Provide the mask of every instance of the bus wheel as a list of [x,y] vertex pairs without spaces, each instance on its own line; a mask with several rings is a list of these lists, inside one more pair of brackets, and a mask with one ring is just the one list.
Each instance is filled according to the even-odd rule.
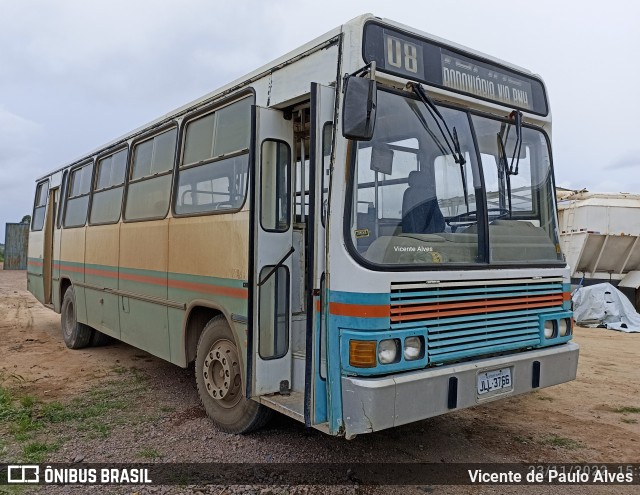
[[87,325],[77,322],[76,316],[75,295],[73,287],[69,287],[64,294],[61,310],[61,324],[64,342],[68,348],[75,349],[83,348],[88,346],[91,340],[93,333],[93,329]]
[[198,342],[195,367],[196,380],[199,396],[207,414],[222,431],[228,433],[246,433],[264,426],[270,418],[272,411],[259,403],[245,398],[242,384],[239,354],[229,326],[224,316],[220,315],[210,320],[205,327]]
[[90,340],[90,345],[93,347],[97,347],[104,346],[108,345],[112,343],[114,339],[110,336],[98,331],[99,330],[94,330],[92,336]]

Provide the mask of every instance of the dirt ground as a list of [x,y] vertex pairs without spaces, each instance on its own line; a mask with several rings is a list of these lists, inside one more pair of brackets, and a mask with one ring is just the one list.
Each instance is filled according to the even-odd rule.
[[[58,315],[41,305],[27,292],[25,271],[0,271],[0,385],[18,397],[29,395],[44,403],[56,402],[67,403],[108,382],[130,379],[130,369],[143,385],[125,406],[111,412],[103,421],[113,424],[99,437],[82,432],[66,436],[43,458],[43,462],[69,462],[81,458],[86,462],[221,462],[252,462],[381,461],[380,452],[390,462],[585,462],[640,463],[640,334],[627,334],[601,329],[576,328],[575,340],[581,347],[577,381],[507,400],[348,440],[329,437],[279,415],[265,430],[246,436],[219,433],[206,418],[199,404],[191,370],[183,370],[123,343],[77,351],[67,350],[62,340]],[[487,487],[479,491],[477,487],[413,487],[411,493],[557,493],[554,487]],[[15,462],[20,454],[20,441],[0,425],[0,462]],[[562,493],[636,493],[637,487],[562,487]],[[262,492],[248,487],[199,488],[200,493]],[[147,493],[173,493],[172,489],[149,488]],[[55,436],[61,425],[47,433]],[[406,486],[398,492],[408,493]],[[391,491],[388,486],[379,493]],[[60,487],[57,493],[68,493]]]

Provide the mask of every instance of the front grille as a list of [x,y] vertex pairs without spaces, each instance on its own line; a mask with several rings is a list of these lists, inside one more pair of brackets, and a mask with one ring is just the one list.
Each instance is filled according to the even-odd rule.
[[562,311],[563,297],[562,277],[529,279],[483,280],[452,282],[420,283],[392,283],[391,288],[391,329],[427,328],[427,350],[429,362],[435,364],[540,345],[538,314]]

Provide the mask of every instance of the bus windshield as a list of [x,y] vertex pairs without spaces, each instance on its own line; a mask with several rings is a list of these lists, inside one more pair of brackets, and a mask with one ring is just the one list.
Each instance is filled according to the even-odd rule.
[[407,265],[411,267],[447,264],[483,264],[492,263],[557,264],[563,260],[558,247],[549,146],[545,133],[529,127],[522,127],[521,144],[517,146],[516,133],[507,121],[467,113],[461,110],[439,107],[440,112],[458,139],[463,160],[456,160],[442,131],[422,102],[407,94],[399,94],[378,89],[377,118],[372,141],[354,143],[350,203],[347,213],[348,239],[354,251],[369,265]]

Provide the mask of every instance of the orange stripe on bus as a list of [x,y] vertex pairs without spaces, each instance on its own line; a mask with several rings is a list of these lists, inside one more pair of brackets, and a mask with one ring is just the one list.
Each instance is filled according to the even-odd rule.
[[[435,319],[450,316],[458,316],[471,314],[476,315],[481,315],[478,310],[479,308],[476,307],[471,309],[447,311],[436,310],[413,314],[397,315],[391,316],[391,321],[396,322],[427,319]],[[485,308],[484,313],[498,312],[507,310],[508,312],[518,308],[518,306],[510,305],[505,306],[495,306]],[[550,307],[547,302],[541,302],[539,303],[530,303],[519,306],[524,309],[525,309]]]
[[167,286],[171,288],[188,290],[198,292],[230,297],[244,299],[248,299],[248,293],[247,289],[221,286],[209,284],[189,282],[176,280],[169,280],[165,277],[157,277],[146,275],[139,275],[114,271],[110,271],[90,268],[83,269],[82,267],[66,266],[56,265],[62,269],[73,272],[82,273],[89,275],[101,276],[109,278],[118,279],[149,284],[159,286]]
[[220,286],[198,283],[174,280],[169,280],[169,287],[174,288],[206,293],[230,297],[244,299],[248,299],[248,290],[244,288],[239,288]]
[[563,301],[567,301],[571,300],[571,293],[569,292],[564,292],[562,293],[563,299]]
[[395,305],[391,310],[391,314],[401,314],[427,311],[425,312],[446,310],[459,308],[482,307],[513,305],[522,305],[527,306],[532,303],[543,302],[547,304],[552,303],[560,303],[562,300],[561,294],[550,296],[535,296],[510,298],[490,299],[481,299],[462,302],[450,303],[434,303],[426,305],[417,306],[413,305]]
[[64,265],[59,263],[54,263],[54,268],[67,271],[79,273],[84,273],[84,267],[80,267],[68,265]]
[[85,268],[85,275],[89,275],[104,276],[102,277],[117,279],[118,277],[118,272],[88,268]]
[[334,302],[330,302],[329,307],[330,313],[337,316],[359,317],[372,318],[380,318],[389,317],[390,313],[390,309],[388,305],[359,305]]
[[147,283],[147,284],[164,286],[167,285],[167,277],[159,277],[144,275],[138,275],[127,273],[120,272],[119,279],[124,280],[143,283]]
[[43,266],[43,262],[40,261],[36,261],[28,260],[27,264],[29,265],[36,266]]

